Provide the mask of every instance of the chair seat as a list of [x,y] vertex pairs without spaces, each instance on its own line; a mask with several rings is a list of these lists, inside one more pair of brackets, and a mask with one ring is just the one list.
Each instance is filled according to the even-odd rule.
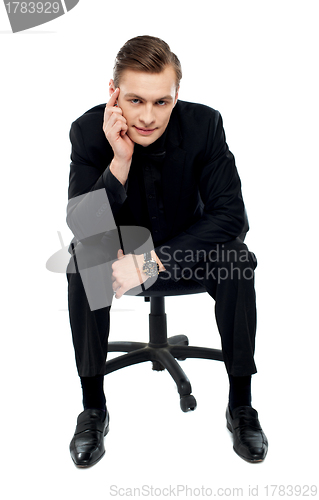
[[182,295],[201,293],[206,291],[204,287],[199,283],[193,280],[189,279],[185,279],[181,278],[177,282],[171,279],[166,279],[158,277],[154,284],[142,292],[137,294],[135,288],[129,291],[124,295],[131,295],[147,297],[160,297]]

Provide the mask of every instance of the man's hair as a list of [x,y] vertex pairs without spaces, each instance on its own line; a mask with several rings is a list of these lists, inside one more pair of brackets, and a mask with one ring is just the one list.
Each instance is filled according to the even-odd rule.
[[167,66],[171,65],[175,71],[176,75],[176,88],[178,88],[182,75],[182,71],[180,62],[176,55],[171,51],[169,45],[159,38],[146,35],[133,38],[127,41],[117,54],[113,71],[113,78],[116,89],[119,86],[120,78],[125,70],[130,70],[141,71],[151,73],[161,73]]

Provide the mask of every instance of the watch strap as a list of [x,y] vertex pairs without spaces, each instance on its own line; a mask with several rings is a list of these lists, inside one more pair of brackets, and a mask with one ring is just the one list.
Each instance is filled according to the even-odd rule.
[[148,261],[152,260],[151,252],[145,252],[144,255],[144,261]]

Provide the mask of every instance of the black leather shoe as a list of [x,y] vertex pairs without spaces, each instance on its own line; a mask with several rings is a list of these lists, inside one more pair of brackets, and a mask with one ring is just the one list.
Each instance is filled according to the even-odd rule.
[[106,412],[96,409],[87,409],[78,415],[76,430],[70,445],[70,453],[73,461],[77,467],[89,467],[96,464],[101,459],[105,453],[104,442],[104,436],[109,432],[109,415],[107,409]]
[[232,410],[232,415],[228,406],[226,411],[227,427],[233,434],[234,450],[240,457],[249,462],[254,463],[263,461],[265,459],[268,449],[268,441],[260,425],[258,418],[258,414],[256,410],[249,406],[240,406]]

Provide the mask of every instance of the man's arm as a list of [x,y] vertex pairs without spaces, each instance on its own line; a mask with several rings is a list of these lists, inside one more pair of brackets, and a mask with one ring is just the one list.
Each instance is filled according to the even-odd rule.
[[[72,145],[71,165],[67,222],[76,238],[84,244],[90,245],[89,253],[85,253],[85,266],[89,260],[90,265],[101,263],[103,259],[103,251],[100,247],[101,240],[105,238],[107,233],[107,246],[110,254],[116,256],[121,246],[114,217],[123,204],[126,198],[126,184],[132,159],[134,144],[126,134],[127,125],[121,109],[115,104],[119,94],[119,88],[112,95],[105,108],[103,124],[103,132],[113,151],[113,159],[102,175],[96,165],[89,158],[85,145],[85,138],[78,123],[74,121],[70,133],[70,137]],[[118,257],[116,268],[119,283],[115,283],[115,287],[122,288],[116,294],[117,299],[126,291],[146,281],[147,277],[142,271],[143,263],[143,253],[132,260],[132,256],[126,256]],[[158,262],[160,270],[165,269],[152,249],[152,257]],[[72,197],[72,192],[77,195]]]
[[118,88],[113,94],[105,107],[103,126],[103,132],[112,149],[113,155],[112,161],[102,175],[92,159],[90,159],[86,149],[85,138],[78,123],[74,122],[71,127],[70,138],[72,145],[71,163],[69,185],[69,201],[67,209],[67,223],[77,239],[82,240],[94,234],[99,234],[115,228],[114,217],[123,204],[126,198],[126,191],[125,187],[134,148],[134,144],[126,134],[127,127],[125,119],[122,114],[122,110],[115,105],[119,92]]
[[207,144],[199,181],[199,189],[201,198],[204,205],[204,210],[200,219],[185,230],[160,247],[155,248],[156,253],[166,269],[170,271],[172,279],[180,279],[183,268],[191,268],[212,250],[214,244],[221,243],[234,239],[242,234],[245,223],[245,209],[242,197],[240,179],[235,164],[235,160],[227,145],[221,117],[219,113],[215,122],[211,122],[207,135]]

